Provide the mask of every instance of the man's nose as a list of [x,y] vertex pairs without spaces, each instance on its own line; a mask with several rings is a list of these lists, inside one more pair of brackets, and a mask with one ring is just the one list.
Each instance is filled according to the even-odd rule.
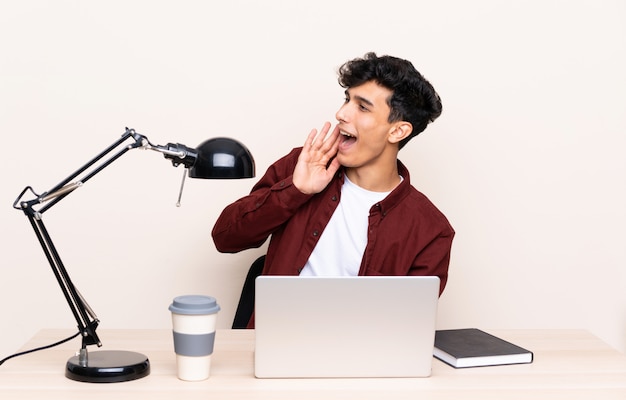
[[349,112],[347,110],[348,103],[344,103],[339,109],[336,113],[336,119],[340,122],[347,122],[348,120],[348,116]]

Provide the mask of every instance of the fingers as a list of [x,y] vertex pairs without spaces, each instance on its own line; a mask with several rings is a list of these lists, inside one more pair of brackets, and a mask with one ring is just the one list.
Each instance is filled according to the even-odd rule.
[[330,133],[331,124],[327,121],[319,132],[315,129],[311,130],[306,140],[293,172],[293,182],[294,186],[304,193],[309,194],[318,193],[326,187],[339,167],[339,162],[335,157],[338,151],[339,141],[339,131],[338,126]]
[[325,122],[321,130],[319,137],[320,138],[322,139],[322,143],[323,141],[324,143],[327,136],[331,126],[330,122]]
[[323,144],[330,129],[331,125],[329,122],[325,122],[322,128],[319,133],[319,135],[317,129],[313,129],[310,133],[307,139],[307,143],[311,139],[311,145],[316,149],[321,148]]
[[319,148],[332,146],[340,134],[339,127],[336,125],[332,132],[330,132],[331,125],[330,122],[325,122],[318,135],[316,129],[312,130],[309,137],[313,136],[313,144],[315,148]]
[[327,137],[323,144],[321,151],[328,155],[329,159],[337,154],[340,141],[339,127],[337,125],[332,133]]
[[340,134],[339,126],[337,125],[331,133],[331,134],[327,136],[325,141],[324,144],[330,147],[334,147],[338,146]]
[[311,130],[307,138],[303,147],[304,152],[311,154],[315,153],[319,154],[315,158],[325,163],[335,156],[338,150],[339,140],[340,135],[338,126],[335,127],[333,131],[329,134],[331,126],[330,122],[326,122],[319,132],[315,129]]
[[312,129],[307,137],[307,138],[303,146],[305,150],[309,150],[314,142],[317,135],[317,131],[316,129]]

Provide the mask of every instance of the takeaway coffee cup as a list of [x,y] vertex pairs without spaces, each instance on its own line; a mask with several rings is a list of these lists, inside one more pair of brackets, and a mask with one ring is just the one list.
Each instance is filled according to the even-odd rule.
[[195,295],[184,295],[175,298],[169,308],[172,314],[174,347],[176,355],[177,375],[179,379],[187,381],[198,381],[207,379],[210,374],[211,356],[213,352],[217,314],[220,309],[215,298],[209,296]]

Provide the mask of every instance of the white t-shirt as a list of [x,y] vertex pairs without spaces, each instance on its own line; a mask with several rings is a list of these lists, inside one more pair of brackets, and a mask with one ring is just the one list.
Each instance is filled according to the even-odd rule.
[[346,176],[341,191],[341,201],[324,230],[309,259],[302,270],[299,276],[354,276],[358,275],[364,251],[367,244],[368,218],[371,207],[385,198],[391,192],[374,192],[363,189],[352,182]]

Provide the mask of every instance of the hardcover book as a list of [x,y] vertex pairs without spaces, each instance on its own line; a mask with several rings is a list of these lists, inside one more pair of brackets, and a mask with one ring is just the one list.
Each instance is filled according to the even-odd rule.
[[434,357],[456,368],[487,366],[528,363],[533,362],[533,353],[523,348],[497,337],[475,328],[468,328],[464,329],[442,330],[436,331],[435,338]]

